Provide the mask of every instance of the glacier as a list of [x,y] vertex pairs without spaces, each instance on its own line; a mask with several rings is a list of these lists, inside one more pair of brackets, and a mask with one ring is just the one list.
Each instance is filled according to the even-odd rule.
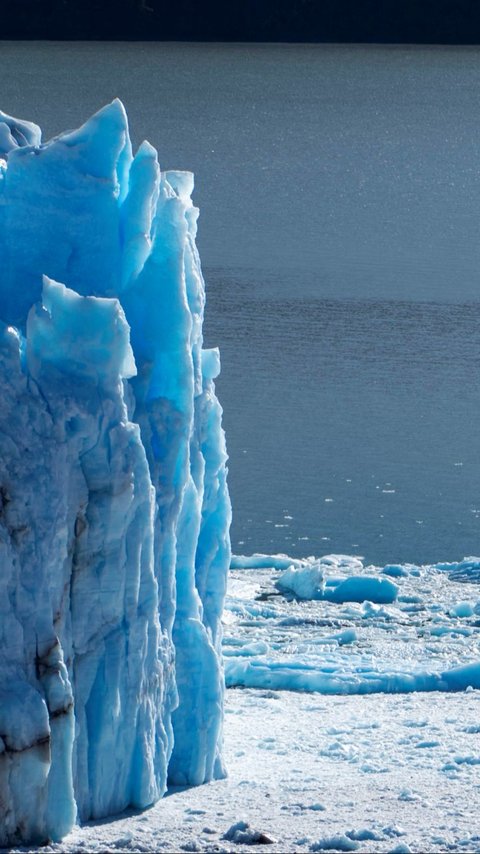
[[160,170],[155,149],[145,141],[133,156],[125,107],[116,99],[78,128],[43,143],[40,128],[0,112],[0,586],[0,846],[62,839],[75,823],[153,804],[164,794],[167,784],[195,785],[224,776],[222,733],[224,686],[220,623],[231,556],[229,534],[231,511],[227,485],[226,448],[214,383],[220,369],[218,349],[203,349],[202,335],[205,289],[195,240],[198,211],[192,204],[193,176],[187,172]]

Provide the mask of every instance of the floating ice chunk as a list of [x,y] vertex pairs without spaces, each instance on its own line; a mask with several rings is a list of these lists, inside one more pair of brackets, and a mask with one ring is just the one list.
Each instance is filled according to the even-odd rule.
[[298,567],[292,566],[283,573],[275,583],[278,589],[291,592],[300,599],[321,599],[324,595],[325,587],[324,568],[320,562],[313,565],[305,567]]
[[265,654],[270,650],[268,644],[263,641],[259,641],[255,643],[245,643],[240,646],[234,643],[234,646],[230,647],[228,645],[228,639],[224,639],[223,654],[226,656],[232,655],[248,657]]
[[407,569],[403,566],[399,565],[387,565],[381,570],[383,574],[390,576],[398,578],[403,577],[407,577],[409,573]]
[[410,693],[420,691],[465,691],[470,685],[475,689],[480,689],[480,662],[475,663],[443,671],[410,671],[398,669],[377,669],[372,665],[354,666],[347,667],[345,662],[341,660],[336,664],[309,663],[293,657],[286,661],[276,660],[270,657],[255,657],[243,658],[232,655],[225,660],[225,674],[227,686],[232,688],[237,686],[275,690],[284,690],[314,692],[330,694]]
[[299,567],[290,567],[276,582],[276,586],[281,590],[291,592],[300,599],[314,599],[340,603],[352,602],[359,603],[367,601],[378,604],[390,604],[396,600],[399,588],[390,579],[366,575],[353,575],[346,577],[325,576],[325,570],[333,564],[325,564],[323,559],[317,563]]
[[320,557],[319,561],[326,566],[336,567],[340,568],[344,571],[348,569],[353,572],[363,568],[362,558],[354,556],[339,554],[331,554]]
[[363,575],[361,576],[351,576],[342,581],[333,590],[326,590],[324,598],[330,601],[339,603],[350,602],[361,602],[368,601],[377,604],[390,604],[396,600],[398,593],[398,587],[389,579]]
[[251,556],[237,555],[232,555],[230,566],[231,569],[253,569],[270,568],[282,570],[287,569],[291,566],[299,566],[304,565],[304,561],[287,556],[283,554],[267,555],[257,553]]
[[450,616],[455,616],[461,618],[465,618],[473,616],[475,612],[475,606],[471,603],[466,601],[462,601],[455,605],[450,610]]
[[470,686],[475,689],[480,689],[480,661],[477,661],[451,669],[442,673],[442,678],[448,687],[448,690],[454,690],[458,691],[465,690]]
[[480,557],[465,557],[460,563],[439,563],[434,566],[440,570],[449,572],[449,576],[451,580],[463,582],[480,582]]

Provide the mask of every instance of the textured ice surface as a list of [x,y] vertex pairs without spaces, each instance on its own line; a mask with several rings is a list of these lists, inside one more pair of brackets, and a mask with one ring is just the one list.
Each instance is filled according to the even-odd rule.
[[195,241],[197,211],[189,200],[194,181],[189,173],[160,173],[155,150],[144,142],[133,159],[124,109],[116,100],[79,128],[42,145],[39,127],[0,113],[0,319],[0,610],[0,845],[61,838],[76,821],[151,804],[164,793],[168,775],[174,782],[199,783],[223,775],[221,744],[223,694],[220,625],[229,557],[230,507],[226,483],[226,451],[214,381],[219,369],[218,351],[202,349],[204,286]]

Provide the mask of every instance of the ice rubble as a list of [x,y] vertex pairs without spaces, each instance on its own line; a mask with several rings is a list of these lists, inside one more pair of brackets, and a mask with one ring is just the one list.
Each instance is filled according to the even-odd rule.
[[[224,647],[226,686],[350,695],[379,693],[444,692],[480,689],[480,604],[478,584],[479,559],[466,559],[460,563],[421,567],[413,566],[364,567],[360,559],[341,555],[329,555],[319,559],[311,558],[299,561],[280,575],[266,559],[263,568],[232,570],[226,605]],[[384,601],[384,583],[392,586],[392,599]],[[388,577],[392,570],[397,583],[393,584]]]
[[184,172],[160,172],[155,149],[144,142],[133,158],[124,106],[116,99],[79,128],[42,145],[40,128],[0,113],[0,319],[0,555],[0,845],[62,838],[76,820],[109,815],[128,806],[145,807],[163,795],[167,781],[197,784],[224,774],[221,747],[223,675],[220,653],[220,624],[230,553],[229,540],[230,506],[226,482],[226,451],[214,381],[219,369],[218,351],[202,349],[204,287],[195,240],[197,211],[191,203],[192,175]]

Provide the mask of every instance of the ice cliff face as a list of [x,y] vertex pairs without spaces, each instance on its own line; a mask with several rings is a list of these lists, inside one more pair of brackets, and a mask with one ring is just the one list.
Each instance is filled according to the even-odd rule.
[[0,846],[61,838],[77,819],[106,816],[130,806],[145,807],[161,797],[168,782],[198,784],[224,774],[221,752],[223,676],[220,654],[220,624],[229,558],[230,505],[226,483],[225,444],[213,381],[219,370],[218,351],[202,349],[204,287],[195,241],[197,211],[191,204],[192,175],[180,172],[160,173],[155,150],[146,142],[132,158],[126,114],[117,100],[80,127],[43,145],[38,127],[0,114],[0,398]]

